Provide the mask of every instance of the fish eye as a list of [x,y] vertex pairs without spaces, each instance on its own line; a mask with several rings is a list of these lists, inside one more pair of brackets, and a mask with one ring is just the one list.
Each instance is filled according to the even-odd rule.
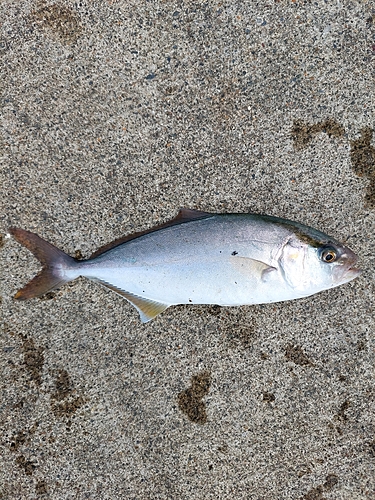
[[326,248],[322,250],[321,255],[321,260],[322,260],[327,263],[331,263],[335,261],[337,259],[337,255],[336,251],[332,248]]

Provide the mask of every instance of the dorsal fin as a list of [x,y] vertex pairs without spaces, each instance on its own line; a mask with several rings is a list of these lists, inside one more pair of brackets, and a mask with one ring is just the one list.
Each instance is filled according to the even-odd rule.
[[118,246],[126,242],[155,231],[172,226],[198,219],[203,219],[213,215],[209,213],[190,209],[183,208],[179,210],[179,211],[176,217],[162,224],[158,225],[146,230],[130,234],[126,236],[117,239],[101,247],[94,252],[90,257],[90,259],[97,257],[102,254],[113,248]]

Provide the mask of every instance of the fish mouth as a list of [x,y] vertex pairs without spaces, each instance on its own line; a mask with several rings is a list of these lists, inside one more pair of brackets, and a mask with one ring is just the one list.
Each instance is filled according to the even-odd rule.
[[341,257],[341,265],[339,264],[336,269],[336,272],[334,272],[335,277],[334,282],[343,284],[350,281],[358,277],[363,271],[356,265],[358,261],[358,256],[352,251],[346,247]]
[[335,287],[345,283],[347,283],[353,280],[359,276],[362,272],[362,270],[358,268],[353,266],[345,269],[342,269],[336,270],[340,272],[338,272],[334,273],[333,282],[333,287]]
[[357,267],[350,267],[345,274],[347,275],[349,274],[353,276],[353,277],[357,277],[358,276],[362,273],[362,269],[361,269]]

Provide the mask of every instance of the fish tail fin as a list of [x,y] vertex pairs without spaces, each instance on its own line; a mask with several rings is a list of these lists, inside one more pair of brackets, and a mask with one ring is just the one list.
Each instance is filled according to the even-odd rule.
[[78,263],[76,259],[73,258],[32,232],[17,228],[9,228],[8,231],[17,241],[33,253],[43,266],[42,271],[21,289],[16,294],[14,298],[20,300],[25,300],[40,296],[79,276],[79,272],[74,272],[74,268],[76,268]]

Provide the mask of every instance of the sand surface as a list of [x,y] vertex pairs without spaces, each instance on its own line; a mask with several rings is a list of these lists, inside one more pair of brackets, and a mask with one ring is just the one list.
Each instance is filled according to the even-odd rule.
[[[372,1],[156,1],[2,1],[2,82],[1,187],[2,302],[0,434],[0,499],[50,499],[295,500],[359,500],[375,498],[374,278],[375,204],[375,7]],[[347,243],[359,255],[364,274],[350,284],[303,300],[260,306],[232,308],[181,306],[171,308],[147,325],[141,324],[137,313],[122,297],[81,278],[39,299],[16,303],[12,295],[40,269],[34,257],[5,234],[11,224],[37,233],[71,255],[86,258],[100,246],[116,238],[169,220],[182,206],[214,212],[260,212],[296,220],[315,227]]]

